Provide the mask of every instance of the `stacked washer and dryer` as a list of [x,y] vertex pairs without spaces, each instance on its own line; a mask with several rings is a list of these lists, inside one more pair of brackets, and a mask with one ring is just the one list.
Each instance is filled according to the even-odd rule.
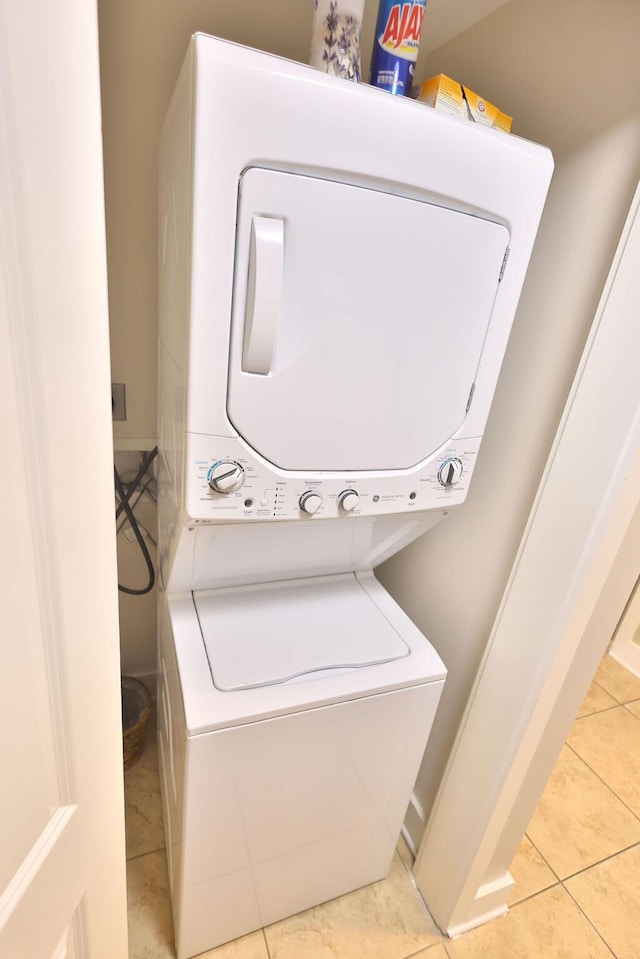
[[519,139],[440,114],[418,103],[211,37],[196,35],[191,43],[164,125],[160,166],[160,475],[159,738],[162,794],[177,953],[183,959],[386,876],[447,673],[435,650],[374,577],[373,569],[462,504],[467,494],[552,170],[549,151]]

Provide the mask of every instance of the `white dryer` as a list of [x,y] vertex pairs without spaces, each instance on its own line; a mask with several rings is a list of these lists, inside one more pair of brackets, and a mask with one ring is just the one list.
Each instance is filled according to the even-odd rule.
[[183,959],[386,875],[447,672],[433,648],[375,579],[372,569],[464,502],[553,167],[549,151],[513,137],[440,115],[430,108],[214,38],[195,36],[183,67],[163,130],[160,169],[160,488],[159,735],[163,804],[178,958]]

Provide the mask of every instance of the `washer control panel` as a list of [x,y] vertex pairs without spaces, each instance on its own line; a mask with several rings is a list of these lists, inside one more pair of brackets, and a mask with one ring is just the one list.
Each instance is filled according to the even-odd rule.
[[449,488],[454,486],[461,482],[464,469],[462,460],[457,456],[448,456],[441,464],[438,470],[438,481],[445,487]]
[[320,509],[323,503],[323,499],[321,493],[315,490],[311,489],[304,492],[299,499],[299,506],[301,510],[308,514],[313,515]]
[[270,521],[299,519],[316,522],[320,519],[364,515],[368,516],[453,507],[464,502],[481,439],[454,440],[427,461],[410,471],[359,474],[322,472],[290,473],[281,472],[252,453],[240,439],[189,434],[186,454],[186,507],[189,519],[195,523]]
[[207,474],[207,477],[210,488],[215,492],[225,494],[231,493],[240,489],[244,482],[245,476],[244,468],[238,463],[230,460],[219,460],[213,463]]

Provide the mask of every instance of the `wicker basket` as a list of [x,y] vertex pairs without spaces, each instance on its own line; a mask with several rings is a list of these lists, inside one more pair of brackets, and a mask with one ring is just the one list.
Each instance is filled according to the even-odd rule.
[[124,769],[126,770],[136,762],[142,753],[145,744],[148,720],[151,710],[151,696],[146,686],[139,680],[132,677],[121,677],[123,737],[123,749]]

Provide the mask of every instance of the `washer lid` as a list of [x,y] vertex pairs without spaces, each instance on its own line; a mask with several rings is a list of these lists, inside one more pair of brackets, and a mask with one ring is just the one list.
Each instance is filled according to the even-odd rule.
[[194,593],[193,596],[215,688],[225,692],[280,684],[314,677],[326,670],[344,671],[393,661],[409,655],[408,646],[353,575],[329,576],[313,581],[293,581]]
[[270,462],[283,469],[361,471],[412,468],[442,446],[462,427],[490,321],[510,231],[501,224],[439,205],[367,188],[301,175],[251,167],[240,178],[227,410],[229,420],[248,444]]

